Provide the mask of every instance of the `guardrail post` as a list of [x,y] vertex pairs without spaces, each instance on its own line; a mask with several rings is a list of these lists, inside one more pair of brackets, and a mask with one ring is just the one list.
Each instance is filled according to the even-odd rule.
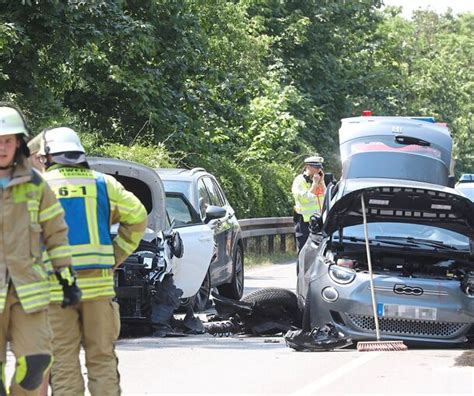
[[261,244],[261,238],[262,240],[261,236],[257,236],[256,239],[256,253],[260,255],[262,253]]
[[282,253],[286,252],[286,234],[281,234],[280,237],[280,250]]
[[268,238],[268,252],[271,254],[275,253],[274,252],[274,235],[269,235]]

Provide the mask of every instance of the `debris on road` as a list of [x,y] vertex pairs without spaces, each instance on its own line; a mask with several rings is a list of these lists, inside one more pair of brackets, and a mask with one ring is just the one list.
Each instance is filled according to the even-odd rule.
[[333,324],[329,323],[324,326],[315,328],[310,331],[298,330],[290,330],[284,336],[287,346],[297,351],[302,351],[306,352],[313,351],[328,351],[343,348],[352,345],[352,340],[336,330],[336,328]]
[[455,366],[462,367],[471,366],[469,367],[474,367],[474,351],[466,351],[455,359]]
[[213,335],[220,336],[229,336],[232,334],[242,334],[259,336],[268,335],[283,334],[289,330],[300,328],[300,316],[297,304],[297,299],[295,294],[287,289],[277,288],[263,288],[250,293],[239,301],[230,299],[213,293],[215,307],[218,314],[209,317],[209,322],[205,326],[207,332]]

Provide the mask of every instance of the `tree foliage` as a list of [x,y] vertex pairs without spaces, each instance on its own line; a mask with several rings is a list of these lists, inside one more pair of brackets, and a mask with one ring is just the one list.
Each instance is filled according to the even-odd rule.
[[459,169],[468,170],[474,165],[470,137],[473,127],[472,91],[473,61],[473,13],[439,15],[430,11],[417,11],[410,20],[402,18],[397,8],[387,8],[382,13],[380,0],[342,1],[291,0],[206,0],[10,1],[0,0],[0,99],[14,101],[24,109],[36,132],[50,125],[69,125],[81,132],[90,153],[136,160],[152,166],[205,166],[221,180],[239,217],[277,216],[291,214],[292,200],[289,192],[292,178],[306,155],[318,152],[326,156],[328,170],[338,170],[337,132],[341,118],[356,115],[366,107],[381,115],[432,115],[449,123],[455,138]]

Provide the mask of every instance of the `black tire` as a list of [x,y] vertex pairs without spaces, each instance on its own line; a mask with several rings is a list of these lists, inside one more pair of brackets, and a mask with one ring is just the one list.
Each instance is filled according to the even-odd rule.
[[234,253],[233,261],[232,278],[230,283],[222,285],[218,287],[219,294],[225,297],[237,300],[239,300],[242,298],[244,287],[244,260],[242,248],[239,244]]
[[260,312],[261,314],[273,317],[285,318],[295,325],[300,327],[301,320],[298,305],[297,297],[291,290],[280,288],[263,288],[250,293],[242,298],[242,302],[253,304],[255,310]]
[[271,306],[275,306],[284,308],[290,311],[298,311],[298,304],[296,295],[291,291],[287,289],[279,288],[264,288],[252,292],[243,297],[242,300],[243,302],[252,303],[256,306],[264,306],[266,307]]
[[194,303],[193,308],[195,312],[204,311],[207,307],[209,300],[211,287],[209,270],[206,275],[200,288],[194,297]]

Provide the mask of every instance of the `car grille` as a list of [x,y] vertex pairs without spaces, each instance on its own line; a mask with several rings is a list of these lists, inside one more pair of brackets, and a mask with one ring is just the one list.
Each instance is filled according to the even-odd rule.
[[[380,318],[379,323],[380,331],[386,333],[411,336],[447,337],[453,336],[466,326],[469,325],[464,323],[438,322],[419,320],[388,318]],[[375,322],[372,316],[348,314],[347,315],[352,324],[360,329],[371,331],[375,331]]]

